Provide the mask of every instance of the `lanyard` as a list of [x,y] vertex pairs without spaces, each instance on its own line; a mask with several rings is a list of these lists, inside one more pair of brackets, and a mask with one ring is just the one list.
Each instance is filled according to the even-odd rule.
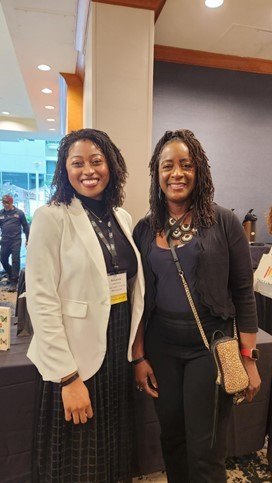
[[[97,235],[101,240],[103,242],[107,249],[110,254],[115,273],[118,273],[119,267],[118,259],[116,249],[114,238],[112,230],[112,225],[110,220],[108,221],[106,225],[109,239],[108,240],[98,224],[96,222],[94,218],[94,215],[89,210],[85,208],[85,211]],[[99,224],[103,222],[97,217],[99,221]]]

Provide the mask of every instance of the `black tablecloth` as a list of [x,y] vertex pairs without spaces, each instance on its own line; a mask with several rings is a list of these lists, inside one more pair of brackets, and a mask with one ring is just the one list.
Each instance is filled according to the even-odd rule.
[[265,254],[269,252],[272,246],[272,245],[266,244],[264,245],[258,246],[250,245],[250,252],[252,264],[252,268],[255,270],[257,268],[261,258],[263,254]]
[[[12,330],[12,343],[11,350],[6,352],[0,352],[0,412],[1,416],[0,435],[0,483],[31,483],[32,447],[34,432],[34,425],[38,382],[37,371],[25,355],[30,341],[30,337],[16,337],[16,325]],[[237,455],[246,454],[262,448],[266,432],[268,431],[272,442],[272,425],[268,417],[269,408],[272,404],[270,397],[272,376],[272,337],[261,330],[258,335],[258,346],[261,350],[262,357],[259,363],[259,367],[263,383],[262,388],[252,404],[246,403],[238,407],[233,407],[229,436],[228,455]],[[135,446],[136,474],[143,474],[151,473],[163,469],[159,437],[159,425],[155,413],[152,400],[140,392],[135,390],[135,409],[136,419]],[[272,448],[270,444],[269,453],[270,465],[272,469]]]
[[30,337],[19,337],[16,335],[17,327],[13,325],[11,335],[11,349],[6,352],[0,352],[0,413],[1,417],[0,432],[0,483],[31,483],[32,443],[34,432],[34,420],[36,401],[36,392],[37,372],[34,366],[26,357],[26,352],[30,341]]
[[[233,407],[228,442],[228,456],[241,456],[260,449],[263,447],[266,433],[270,424],[270,412],[272,408],[272,336],[260,329],[257,335],[257,345],[260,350],[260,359],[257,364],[262,381],[261,389],[251,403],[246,402],[237,407]],[[270,466],[272,469],[272,449],[271,445],[272,439],[272,427],[270,427],[270,441],[269,452]]]
[[272,299],[264,296],[259,293],[255,292],[255,296],[257,308],[258,316],[258,323],[260,328],[268,333],[272,335]]

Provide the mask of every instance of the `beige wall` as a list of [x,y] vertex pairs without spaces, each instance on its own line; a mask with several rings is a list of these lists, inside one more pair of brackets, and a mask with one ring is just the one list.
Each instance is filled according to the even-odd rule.
[[66,95],[66,133],[83,128],[83,86],[82,81],[76,74],[64,73],[60,73],[64,79],[66,83],[67,94]]
[[126,189],[126,199],[124,207],[132,214],[134,223],[147,212],[148,204],[149,177],[147,167],[151,152],[153,79],[154,12],[150,11],[97,3],[93,3],[92,8],[86,50],[86,61],[84,95],[84,126],[105,130],[120,149],[127,162],[129,173],[129,177]]

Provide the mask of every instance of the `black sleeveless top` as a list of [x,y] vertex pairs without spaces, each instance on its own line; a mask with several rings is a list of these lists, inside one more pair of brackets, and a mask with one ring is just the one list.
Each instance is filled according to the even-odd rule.
[[[153,240],[149,257],[152,270],[155,276],[156,284],[156,307],[163,310],[174,313],[187,314],[192,313],[180,276],[178,274],[170,249],[157,246],[156,240]],[[202,305],[200,296],[196,289],[196,273],[199,247],[194,236],[191,241],[185,245],[176,247],[176,252],[182,267],[196,307],[199,313],[203,313],[207,312],[207,308]]]

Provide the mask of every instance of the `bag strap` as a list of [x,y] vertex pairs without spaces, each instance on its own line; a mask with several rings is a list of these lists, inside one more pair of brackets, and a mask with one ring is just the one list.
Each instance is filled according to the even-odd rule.
[[[205,347],[210,350],[209,342],[208,341],[204,330],[201,322],[196,308],[187,282],[182,268],[176,252],[175,247],[171,238],[171,234],[176,224],[168,230],[166,234],[166,238],[172,254],[173,259],[185,290],[186,295],[192,311],[197,325],[204,343]],[[234,332],[234,337],[238,340],[238,335],[235,320],[233,326]]]
[[167,239],[172,255],[174,261],[179,275],[180,277],[185,290],[186,295],[192,311],[199,330],[203,340],[204,344],[209,351],[210,349],[209,344],[205,333],[203,328],[196,308],[193,299],[183,271],[178,258],[176,252],[172,239],[171,240],[170,235]]

